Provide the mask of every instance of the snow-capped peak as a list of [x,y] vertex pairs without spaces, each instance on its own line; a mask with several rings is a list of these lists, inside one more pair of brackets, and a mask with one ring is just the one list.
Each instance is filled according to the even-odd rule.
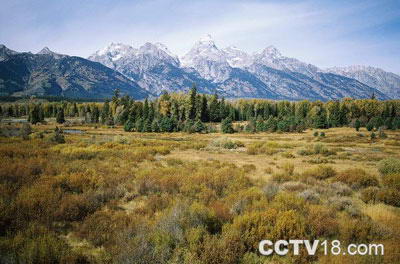
[[44,47],[42,50],[37,53],[38,54],[52,54],[53,53],[48,47]]
[[226,60],[227,60],[231,67],[243,68],[251,65],[253,61],[250,55],[236,47],[237,46],[227,46],[229,47],[222,49],[225,53]]
[[116,60],[121,57],[125,56],[129,54],[134,54],[136,51],[136,49],[135,49],[129,45],[128,45],[121,43],[116,43],[112,42],[112,43],[104,48],[96,52],[94,55],[101,56],[102,56],[106,55],[111,57],[111,59]]
[[278,49],[274,46],[271,45],[269,46],[262,51],[262,54],[266,56],[272,57],[273,58],[277,58],[282,57],[282,55]]
[[200,38],[198,42],[203,43],[215,44],[214,40],[210,34],[206,34],[206,35]]
[[66,56],[67,55],[63,55],[52,51],[47,47],[44,47],[42,50],[37,53],[37,54],[42,55],[50,55],[57,59],[61,58]]

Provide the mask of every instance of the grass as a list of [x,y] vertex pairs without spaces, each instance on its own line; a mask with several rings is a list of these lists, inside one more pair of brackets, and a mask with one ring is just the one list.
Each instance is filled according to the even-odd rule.
[[[120,127],[115,128],[72,125],[67,128],[84,130],[85,134],[64,134],[66,144],[60,144],[46,140],[56,127],[51,123],[33,126],[33,134],[25,140],[18,136],[0,137],[0,162],[5,165],[0,170],[0,252],[25,252],[23,262],[29,262],[29,249],[43,253],[34,257],[33,262],[45,261],[41,258],[64,246],[69,258],[59,260],[68,263],[88,261],[92,263],[131,262],[141,257],[144,263],[165,263],[174,258],[179,263],[188,263],[195,259],[205,264],[216,260],[220,263],[245,263],[249,259],[256,259],[254,245],[268,233],[276,237],[286,237],[291,234],[309,238],[355,240],[363,244],[372,237],[386,242],[390,251],[400,240],[400,209],[377,201],[365,203],[359,198],[366,187],[384,191],[387,186],[398,189],[397,163],[392,159],[400,159],[400,147],[395,143],[400,137],[400,131],[388,131],[388,138],[371,141],[366,137],[359,137],[354,129],[346,128],[329,129],[324,137],[315,138],[310,130],[300,134],[287,133],[232,134],[227,137],[218,133],[202,134],[170,133],[127,133]],[[331,259],[323,257],[313,259],[291,256],[287,263],[307,263],[314,261],[329,263]],[[376,263],[394,263],[400,259],[393,254],[389,258]],[[54,243],[41,244],[38,238]],[[36,137],[36,133],[43,133],[43,137]]]

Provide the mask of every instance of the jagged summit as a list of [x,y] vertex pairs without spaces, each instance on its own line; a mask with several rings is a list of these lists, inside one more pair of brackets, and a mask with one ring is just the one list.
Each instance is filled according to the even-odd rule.
[[198,42],[200,43],[204,43],[215,44],[215,42],[211,35],[209,34],[208,34],[204,35],[204,36],[200,38]]
[[53,54],[53,53],[47,46],[45,47],[36,54],[49,54],[47,55],[52,54]]
[[277,58],[282,57],[282,54],[281,53],[275,46],[271,45],[269,46],[262,51],[262,54],[267,55],[271,57],[275,57]]
[[[385,95],[398,97],[399,86],[394,78],[391,82],[395,88],[390,90],[383,88],[383,83],[380,84],[358,77],[358,73],[349,78],[349,71],[355,71],[355,68],[348,70],[331,69],[325,71],[311,64],[284,55],[274,46],[269,46],[258,52],[249,54],[233,45],[223,48],[218,47],[211,35],[207,34],[196,41],[190,50],[180,58],[170,52],[166,46],[160,43],[146,43],[137,49],[120,43],[113,44],[108,49],[97,52],[89,58],[119,71],[132,80],[138,81],[145,89],[154,94],[159,94],[162,89],[171,91],[184,90],[194,82],[203,84],[210,89],[217,89],[222,94],[233,97],[256,97],[300,99],[317,99],[322,100],[343,98],[344,97],[368,98],[373,91],[381,98],[386,98]],[[379,76],[381,72],[357,67],[358,70],[364,69],[374,76]],[[382,80],[389,77],[385,71],[378,79]],[[203,85],[202,89],[206,90]]]

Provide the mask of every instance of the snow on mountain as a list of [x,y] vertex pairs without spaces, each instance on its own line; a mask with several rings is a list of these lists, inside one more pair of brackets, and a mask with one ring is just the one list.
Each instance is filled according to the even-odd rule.
[[251,65],[253,63],[253,59],[252,56],[234,46],[230,46],[221,50],[225,53],[225,58],[231,67],[240,68],[244,68]]
[[255,65],[258,64],[264,65],[268,67],[284,71],[298,72],[306,75],[313,78],[316,77],[316,73],[320,71],[316,66],[302,62],[296,59],[283,56],[278,49],[273,46],[270,46],[266,48],[261,52],[253,55]]
[[101,63],[114,69],[120,72],[130,79],[138,82],[139,85],[154,95],[160,95],[165,90],[171,92],[176,92],[190,89],[195,82],[200,91],[209,93],[213,92],[214,86],[199,76],[198,72],[182,69],[180,66],[180,59],[175,55],[164,45],[160,43],[146,43],[137,49],[127,45],[121,44],[116,45],[112,43],[107,47],[91,55],[88,59]]
[[15,51],[7,48],[5,45],[0,44],[0,61],[3,61],[8,59],[13,55],[15,55],[19,53]]
[[226,58],[226,54],[221,50],[217,48],[214,41],[210,35],[206,35],[206,36],[197,41],[190,51],[182,57],[181,62],[182,67],[195,69],[199,73],[201,77],[214,83],[222,82],[228,79],[230,72],[231,68]]
[[396,99],[400,99],[400,76],[390,72],[387,72],[379,68],[369,66],[365,66],[355,65],[356,66],[340,67],[334,67],[326,69],[326,71],[344,76],[355,79],[369,86],[377,89],[383,93],[387,94],[391,98]]
[[[196,42],[189,52],[180,59],[160,43],[147,43],[137,49],[120,43],[111,45],[93,54],[88,59],[99,62],[120,72],[131,80],[137,81],[139,85],[154,95],[159,95],[163,90],[172,91],[188,90],[195,83],[201,92],[212,93],[216,92],[229,97],[248,97],[298,100],[303,99],[323,100],[336,99],[345,97],[368,98],[374,93],[381,99],[389,98],[384,94],[393,90],[377,89],[369,83],[365,83],[366,78],[355,78],[342,73],[331,71],[324,71],[313,65],[282,55],[280,51],[272,45],[259,52],[251,55],[233,46],[219,49],[210,35],[206,35]],[[389,83],[397,83],[391,79]]]

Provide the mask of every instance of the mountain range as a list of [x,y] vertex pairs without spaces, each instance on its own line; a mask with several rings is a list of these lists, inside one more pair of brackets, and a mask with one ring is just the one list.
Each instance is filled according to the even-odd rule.
[[120,89],[121,93],[128,94],[136,98],[144,98],[148,96],[148,92],[126,77],[122,74],[107,67],[99,63],[95,62],[79,57],[63,55],[53,52],[46,47],[36,54],[28,52],[19,52],[13,51],[0,44],[0,95],[27,96],[27,95],[60,96],[75,98],[94,98],[98,99],[111,97],[116,89]]
[[400,98],[400,76],[377,68],[366,66],[336,67],[325,69],[282,55],[277,48],[270,46],[259,52],[249,54],[235,47],[219,48],[209,34],[196,42],[189,52],[182,57],[175,55],[162,43],[147,43],[137,48],[121,43],[114,43],[94,53],[86,59],[54,53],[47,48],[36,54],[11,51],[4,46],[0,46],[0,93],[17,95],[32,94],[46,94],[79,97],[108,97],[116,87],[123,93],[129,94],[139,99],[149,96],[158,96],[164,91],[172,92],[187,91],[195,84],[200,93],[214,93],[231,98],[260,98],[294,100],[329,100],[347,97],[358,98],[369,98],[373,95],[380,99],[393,99]]

